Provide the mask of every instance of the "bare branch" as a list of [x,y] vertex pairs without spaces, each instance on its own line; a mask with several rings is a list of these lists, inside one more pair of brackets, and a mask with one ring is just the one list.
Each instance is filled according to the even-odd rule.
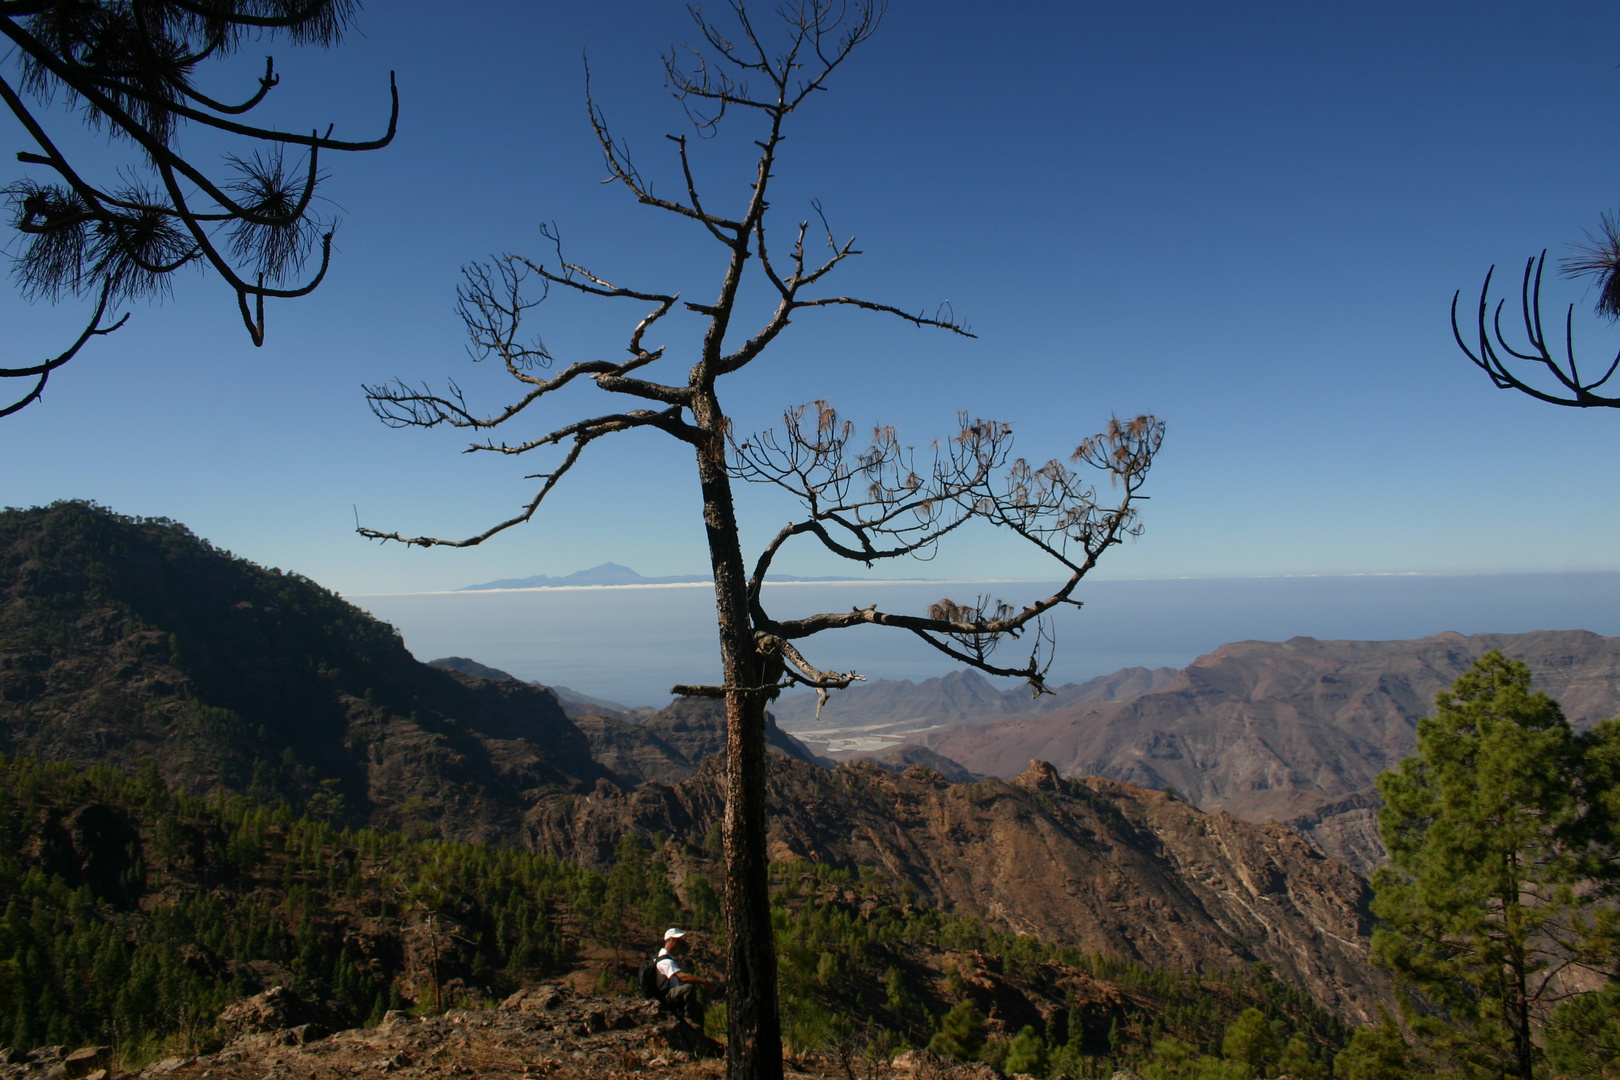
[[22,368],[0,368],[0,379],[35,379],[34,384],[26,394],[0,409],[0,418],[15,413],[40,398],[51,373],[74,358],[78,352],[92,337],[110,334],[123,326],[130,316],[126,313],[110,325],[101,325],[109,303],[110,288],[104,287],[90,320],[70,347],[52,359]]
[[920,327],[932,327],[946,330],[968,338],[976,338],[965,323],[957,320],[949,303],[942,304],[932,317],[922,313],[913,314],[897,307],[850,297],[832,297],[817,300],[796,302],[794,307],[817,307],[839,305],[846,305],[895,315]]
[[259,80],[259,89],[241,104],[231,106],[215,100],[205,95],[188,85],[179,88],[187,96],[215,112],[236,115],[250,111],[263,101],[269,91],[279,84],[279,78],[274,71],[274,58],[267,56],[265,74]]
[[603,436],[638,427],[652,426],[665,427],[676,418],[673,411],[664,414],[638,413],[599,417],[569,425],[519,448],[499,448],[513,453],[570,440],[569,449],[562,463],[552,470],[531,477],[545,481],[520,514],[497,524],[474,536],[459,540],[423,536],[409,537],[397,532],[384,532],[366,527],[357,527],[356,531],[365,538],[427,548],[433,546],[466,547],[475,546],[511,527],[528,521],[560,480],[574,465],[587,445]]
[[[1505,300],[1498,303],[1493,314],[1490,305],[1490,288],[1495,266],[1487,273],[1481,291],[1476,320],[1477,342],[1472,348],[1462,337],[1457,311],[1460,293],[1454,294],[1450,313],[1455,342],[1467,357],[1488,376],[1497,389],[1512,389],[1547,403],[1571,407],[1620,407],[1620,397],[1597,393],[1620,369],[1620,351],[1596,379],[1582,380],[1573,347],[1573,303],[1567,309],[1562,357],[1556,356],[1547,345],[1541,314],[1541,287],[1546,258],[1545,250],[1538,258],[1528,259],[1522,281],[1520,304],[1527,344],[1522,350],[1509,342],[1501,328],[1501,315]],[[1541,367],[1560,389],[1547,391],[1524,378],[1508,365],[1510,359]],[[1595,255],[1590,261],[1574,260],[1570,265],[1576,274],[1598,272],[1600,260]],[[1607,297],[1613,278],[1604,279],[1603,297]],[[1604,312],[1606,300],[1600,296],[1599,311]]]
[[[709,214],[701,209],[689,169],[686,177],[693,204],[688,206],[677,201],[656,197],[643,179],[632,161],[628,145],[613,138],[604,114],[589,95],[590,76],[588,66],[586,72],[588,116],[609,172],[608,182],[618,181],[634,194],[638,202],[700,221],[718,238],[725,240],[718,230],[725,229],[735,232],[742,228],[741,223]],[[684,140],[672,138],[679,143],[682,162],[686,165]]]
[[[1099,502],[1095,488],[1060,461],[1034,467],[1023,459],[1011,459],[1011,430],[1006,424],[963,420],[961,433],[945,447],[936,446],[932,464],[919,469],[913,449],[901,445],[892,428],[878,428],[870,447],[851,461],[847,456],[851,427],[822,401],[788,411],[782,437],[770,430],[733,446],[733,473],[742,479],[772,484],[798,497],[808,517],[781,529],[761,554],[749,584],[750,613],[758,630],[789,641],[856,625],[887,625],[910,630],[937,649],[982,670],[1025,677],[1038,687],[1042,650],[1052,639],[1042,617],[1061,605],[1077,605],[1072,591],[1107,549],[1140,532],[1134,503],[1163,438],[1163,423],[1150,416],[1111,422],[1108,429],[1081,442],[1072,459],[1108,476],[1120,495],[1111,505]],[[794,536],[813,535],[835,554],[867,562],[902,555],[925,557],[944,535],[972,519],[983,520],[1024,539],[1065,568],[1066,580],[1051,594],[1020,609],[985,595],[965,604],[946,598],[931,606],[926,617],[880,612],[874,606],[777,622],[766,613],[761,596],[766,573],[777,554]],[[987,660],[1002,639],[1019,637],[1029,628],[1036,630],[1036,649],[1023,667],[998,667]]]

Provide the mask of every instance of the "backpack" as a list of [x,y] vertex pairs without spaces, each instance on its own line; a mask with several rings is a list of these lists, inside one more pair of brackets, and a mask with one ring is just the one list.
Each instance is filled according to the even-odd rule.
[[650,999],[657,999],[661,996],[659,987],[660,977],[657,967],[657,959],[649,959],[642,962],[637,972],[637,985],[643,997]]

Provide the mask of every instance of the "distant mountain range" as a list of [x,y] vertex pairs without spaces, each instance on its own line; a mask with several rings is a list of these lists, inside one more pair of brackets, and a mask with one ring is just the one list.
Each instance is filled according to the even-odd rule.
[[1176,669],[1131,667],[1078,684],[1066,684],[1036,698],[1024,686],[1000,691],[976,671],[966,669],[915,684],[908,680],[880,680],[855,684],[830,696],[818,715],[814,693],[786,694],[771,706],[779,723],[819,752],[835,756],[854,754],[864,756],[899,747],[951,726],[1050,714],[1083,703],[1126,700],[1161,687],[1179,674]]
[[[1416,720],[1432,712],[1433,697],[1492,647],[1529,663],[1540,687],[1558,700],[1580,729],[1620,712],[1620,640],[1580,631],[1544,631],[1515,635],[1443,635],[1411,641],[1359,642],[1295,638],[1285,642],[1241,642],[1225,645],[1183,670],[1128,668],[1032,699],[1024,688],[999,689],[969,669],[921,682],[878,680],[832,694],[817,718],[814,694],[787,695],[771,706],[779,727],[815,754],[835,761],[864,760],[896,772],[920,764],[954,781],[1019,776],[1031,760],[1052,761],[1065,777],[1099,775],[1157,790],[1171,789],[1207,811],[1226,811],[1251,822],[1280,821],[1366,875],[1386,858],[1377,830],[1376,776],[1414,750]],[[590,736],[594,755],[618,771],[648,779],[688,776],[692,765],[661,765],[585,716],[636,720],[624,707],[559,690],[562,707]]]
[[1375,777],[1414,751],[1416,721],[1432,713],[1434,696],[1492,648],[1529,663],[1539,688],[1558,700],[1577,729],[1620,713],[1620,640],[1581,631],[1542,631],[1520,634],[1440,635],[1411,641],[1323,641],[1301,636],[1282,643],[1250,641],[1224,645],[1177,674],[1128,669],[1033,702],[1019,691],[998,692],[970,671],[922,683],[877,683],[836,694],[815,722],[812,699],[786,699],[775,708],[780,722],[817,752],[847,759],[872,753],[904,760],[905,742],[920,743],[968,773],[1013,778],[1033,759],[1050,761],[1067,777],[1103,776],[1153,789],[1173,790],[1207,811],[1226,811],[1255,823],[1275,819],[1308,836],[1322,849],[1367,874],[1385,858],[1377,832]]
[[[612,562],[607,562],[592,568],[559,577],[540,575],[519,579],[504,579],[466,586],[456,591],[472,591],[514,589],[644,585],[692,584],[712,582],[712,575],[644,576],[629,568]],[[765,580],[776,582],[795,582],[806,583],[860,581],[869,579],[841,576],[804,577],[784,574],[769,574]],[[900,580],[927,580],[923,579],[895,579]]]

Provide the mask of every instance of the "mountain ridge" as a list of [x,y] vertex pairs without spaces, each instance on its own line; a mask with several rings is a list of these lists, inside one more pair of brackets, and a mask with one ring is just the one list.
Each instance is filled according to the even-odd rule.
[[1129,699],[1164,685],[1177,674],[1177,669],[1130,667],[1077,684],[1065,684],[1034,698],[1024,686],[1001,691],[975,670],[962,669],[917,683],[906,680],[877,680],[853,685],[830,696],[818,715],[816,695],[809,693],[783,696],[771,707],[781,725],[820,752],[839,760],[857,757],[917,742],[927,733],[940,728],[1018,717],[1043,715],[1080,703]]
[[203,795],[219,789],[302,805],[312,798],[343,809],[344,820],[390,827],[420,827],[474,839],[512,830],[530,792],[587,787],[606,774],[590,757],[588,740],[566,719],[552,694],[514,682],[489,682],[431,668],[413,659],[396,632],[308,579],[262,568],[219,550],[173,521],[124,517],[88,503],[63,503],[45,508],[0,511],[0,749],[10,755],[132,768],[150,756],[167,782]]
[[1385,642],[1325,641],[1300,636],[1281,643],[1231,642],[1198,659],[1166,685],[1127,701],[1078,704],[1044,716],[955,727],[926,736],[925,745],[975,772],[1004,777],[1015,774],[1031,756],[1053,761],[1064,776],[1100,775],[1150,788],[1172,788],[1206,810],[1224,810],[1251,821],[1287,821],[1366,874],[1384,857],[1376,831],[1375,777],[1414,750],[1416,721],[1432,711],[1432,699],[1483,653],[1493,648],[1529,663],[1539,688],[1561,702],[1572,723],[1581,729],[1620,711],[1620,640],[1581,631],[1536,631],[1523,634],[1441,634],[1421,639]]
[[[308,579],[261,567],[220,550],[171,520],[127,517],[90,504],[68,502],[44,508],[0,510],[0,753],[85,766],[106,763],[130,770],[151,757],[165,782],[205,796],[220,791],[319,807],[337,820],[467,840],[510,841],[536,800],[555,791],[589,790],[600,780],[633,785],[650,776],[680,780],[723,745],[724,717],[720,703],[680,701],[635,723],[626,714],[581,728],[569,711],[605,712],[466,658],[445,658],[445,668],[421,663],[410,654],[396,631]],[[767,733],[773,751],[812,762],[814,755],[771,724]]]

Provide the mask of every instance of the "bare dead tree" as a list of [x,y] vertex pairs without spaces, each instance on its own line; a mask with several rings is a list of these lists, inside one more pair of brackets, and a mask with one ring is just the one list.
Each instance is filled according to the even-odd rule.
[[[238,120],[261,104],[280,81],[270,57],[253,90],[238,101],[218,101],[195,86],[195,70],[204,60],[228,56],[250,40],[283,35],[295,44],[333,45],[340,40],[358,4],[354,0],[0,0],[0,32],[10,41],[14,78],[0,77],[0,97],[34,143],[17,160],[47,169],[48,179],[25,178],[0,188],[17,232],[13,272],[26,299],[56,302],[66,296],[95,296],[93,315],[75,342],[54,358],[0,370],[0,377],[30,386],[0,411],[6,416],[39,399],[52,372],[72,360],[90,339],[116,331],[128,318],[111,318],[122,301],[165,296],[177,271],[194,265],[210,268],[232,289],[253,344],[263,345],[265,298],[294,298],[313,292],[327,273],[335,221],[316,212],[322,151],[365,151],[388,145],[396,130],[399,100],[390,75],[391,114],[383,137],[356,142],[333,138],[333,127],[301,134],[256,126]],[[48,130],[46,109],[61,97],[83,125],[132,150],[110,182],[98,182],[65,154]],[[179,150],[177,136],[188,124],[248,140],[245,152],[225,156],[223,178],[211,176]],[[305,270],[318,244],[320,255],[312,272]]]
[[[746,203],[731,217],[704,200],[694,179],[685,136],[672,136],[684,194],[673,198],[654,193],[587,93],[590,117],[612,181],[624,186],[639,203],[686,219],[726,252],[724,272],[713,302],[680,301],[678,294],[620,285],[564,258],[555,228],[542,229],[556,251],[551,263],[510,255],[468,269],[458,298],[474,361],[497,358],[522,390],[515,401],[493,414],[476,413],[454,381],[441,393],[396,382],[366,388],[370,405],[383,423],[398,427],[450,426],[482,433],[511,423],[583,379],[627,404],[508,443],[481,434],[468,450],[516,456],[551,448],[557,455],[522,511],[469,538],[447,539],[360,527],[363,537],[420,546],[473,546],[532,517],[593,441],[621,432],[651,427],[692,448],[715,584],[723,683],[675,686],[674,694],[724,698],[727,717],[724,904],[729,933],[728,1074],[737,1080],[780,1080],[782,1067],[766,852],[765,707],[782,690],[797,684],[824,695],[862,677],[818,667],[800,646],[817,633],[869,624],[909,630],[947,656],[993,674],[1022,677],[1039,693],[1051,654],[1050,616],[1060,605],[1079,605],[1073,590],[1108,548],[1137,533],[1138,494],[1163,438],[1163,425],[1151,416],[1115,422],[1077,448],[1073,462],[1113,482],[1114,495],[1104,502],[1084,474],[1059,461],[1036,465],[1014,456],[1009,425],[960,416],[958,435],[924,452],[904,444],[892,428],[879,428],[866,447],[853,442],[854,427],[822,401],[787,411],[783,427],[736,439],[718,393],[719,381],[758,360],[800,312],[835,306],[856,307],[971,338],[970,330],[945,306],[931,315],[817,288],[842,262],[860,253],[852,240],[838,241],[815,206],[827,253],[817,261],[807,251],[809,220],[791,229],[785,253],[773,243],[768,196],[786,121],[875,30],[882,12],[873,0],[793,0],[784,8],[786,44],[773,52],[739,0],[733,0],[734,29],[724,31],[693,8],[702,45],[666,59],[667,82],[700,134],[710,134],[730,110],[754,116],[762,127]],[[763,585],[774,559],[799,538],[867,566],[901,557],[926,557],[950,534],[972,520],[1002,528],[1055,560],[1064,580],[1054,593],[1019,606],[986,597],[939,601],[923,613],[888,612],[875,605],[795,619],[775,619],[766,608]],[[523,319],[553,287],[641,305],[624,360],[581,360],[552,371],[555,359],[540,340],[524,336]],[[748,568],[734,512],[733,480],[770,484],[796,497],[803,512],[772,539]],[[666,356],[647,339],[678,307],[699,319],[704,335],[683,381],[653,382],[646,371]],[[747,338],[733,332],[740,288],[750,267],[765,280],[773,307]],[[995,647],[1014,639],[1029,645],[1028,657],[1000,663]],[[538,299],[524,295],[531,279],[541,284]]]
[[[1549,346],[1541,311],[1542,284],[1547,255],[1546,251],[1527,260],[1522,280],[1519,307],[1524,329],[1523,346],[1511,345],[1501,323],[1506,299],[1490,306],[1490,289],[1495,266],[1487,273],[1480,294],[1473,346],[1464,340],[1458,321],[1459,292],[1454,295],[1451,318],[1454,337],[1462,351],[1501,389],[1513,389],[1543,402],[1577,408],[1620,407],[1620,397],[1599,393],[1620,368],[1620,351],[1594,377],[1580,373],[1573,341],[1573,302],[1567,307],[1562,347]],[[1572,245],[1574,254],[1561,260],[1564,277],[1595,277],[1598,287],[1597,313],[1613,321],[1620,316],[1620,220],[1605,213],[1599,235],[1588,234],[1586,244]],[[1522,369],[1540,374],[1540,379],[1518,373]]]

